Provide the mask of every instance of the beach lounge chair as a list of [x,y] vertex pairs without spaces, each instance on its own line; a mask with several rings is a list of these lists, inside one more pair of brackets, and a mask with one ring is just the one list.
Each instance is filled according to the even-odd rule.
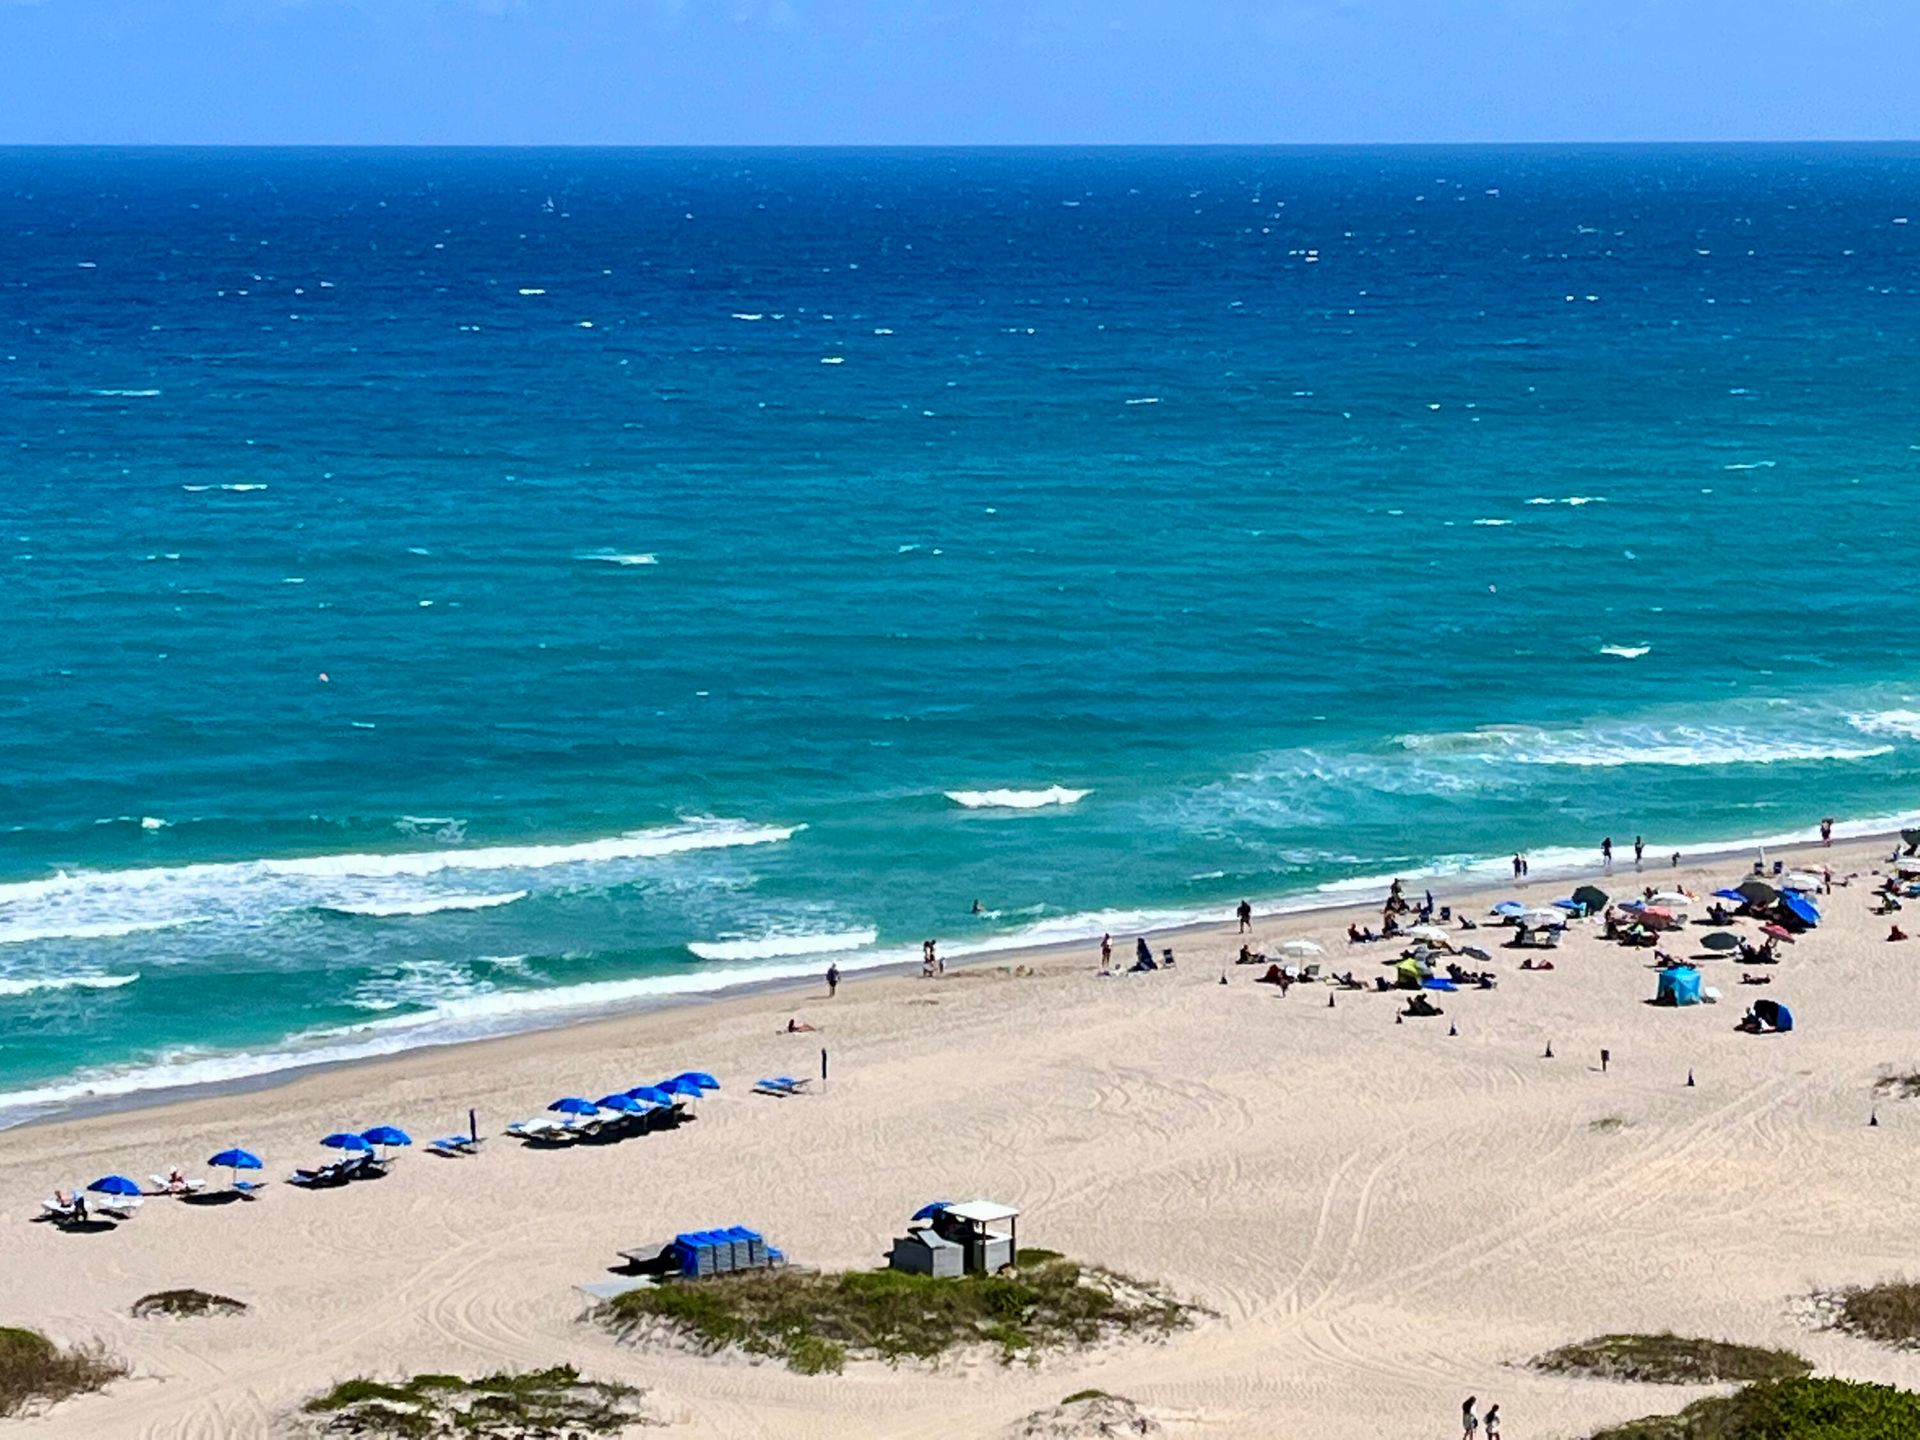
[[110,1195],[97,1198],[90,1207],[93,1211],[121,1220],[131,1220],[143,1203],[143,1199],[139,1196]]
[[58,1197],[42,1199],[40,1214],[35,1218],[58,1225],[76,1222],[83,1218],[85,1212],[77,1198],[63,1203]]
[[[181,1178],[176,1180],[169,1176],[150,1174],[149,1178],[153,1184],[156,1194],[175,1196],[185,1196],[199,1193],[206,1188],[206,1180]],[[180,1172],[177,1166],[172,1174],[179,1176]]]
[[514,1122],[507,1127],[507,1133],[524,1141],[551,1144],[569,1141],[577,1137],[579,1127],[551,1117],[541,1116],[524,1121]]
[[451,1158],[455,1158],[477,1154],[478,1138],[464,1133],[436,1138],[430,1142],[426,1148],[429,1152]]
[[754,1083],[753,1089],[754,1093],[784,1098],[804,1093],[809,1081],[788,1076],[764,1077]]

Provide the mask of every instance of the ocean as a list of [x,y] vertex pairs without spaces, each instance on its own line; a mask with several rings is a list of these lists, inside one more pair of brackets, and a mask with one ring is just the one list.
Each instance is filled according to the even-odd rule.
[[913,959],[929,935],[954,957],[1027,943],[1370,892],[1394,872],[1499,875],[1517,848],[1543,873],[1644,835],[1651,852],[1806,833],[1826,814],[1868,830],[1920,811],[1920,365],[1920,147],[879,151],[0,150],[0,621],[0,1123],[110,1096],[543,1025],[754,980]]

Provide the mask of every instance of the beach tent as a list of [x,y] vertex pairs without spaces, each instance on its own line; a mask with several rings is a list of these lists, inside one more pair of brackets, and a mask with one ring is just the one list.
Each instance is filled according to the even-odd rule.
[[1682,1006],[1702,1003],[1700,972],[1692,967],[1675,967],[1659,974],[1655,1004]]
[[1604,909],[1609,901],[1609,896],[1597,887],[1589,884],[1575,889],[1570,898],[1585,907],[1588,913],[1596,913]]
[[1418,962],[1410,958],[1401,961],[1395,966],[1398,988],[1417,989],[1421,987],[1422,973]]
[[1773,1030],[1784,1033],[1792,1030],[1794,1023],[1791,1012],[1785,1005],[1770,999],[1763,999],[1755,1002],[1752,1008],[1754,1015]]

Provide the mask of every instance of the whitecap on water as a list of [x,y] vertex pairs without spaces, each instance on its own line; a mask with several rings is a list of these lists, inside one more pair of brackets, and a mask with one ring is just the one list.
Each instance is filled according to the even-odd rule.
[[1002,789],[950,791],[945,793],[948,799],[967,809],[1004,809],[1027,810],[1075,804],[1092,792],[1086,789],[1071,789],[1056,784],[1042,789]]

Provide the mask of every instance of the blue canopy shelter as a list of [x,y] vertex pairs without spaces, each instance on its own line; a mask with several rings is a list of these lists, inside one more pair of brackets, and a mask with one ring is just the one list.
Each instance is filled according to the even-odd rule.
[[1773,1030],[1784,1033],[1792,1030],[1794,1026],[1793,1016],[1785,1005],[1770,999],[1763,999],[1755,1002],[1752,1008],[1754,1015],[1764,1024]]
[[1700,971],[1688,966],[1682,966],[1660,972],[1655,1004],[1681,1006],[1702,1003]]

